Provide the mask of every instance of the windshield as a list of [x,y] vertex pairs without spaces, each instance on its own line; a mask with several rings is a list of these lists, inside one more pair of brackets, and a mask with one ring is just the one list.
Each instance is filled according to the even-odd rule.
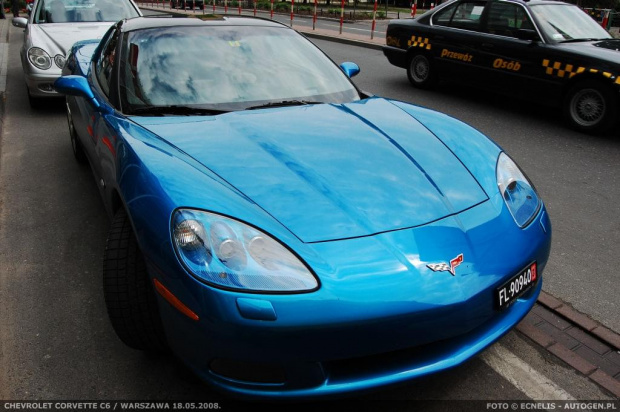
[[34,16],[34,23],[40,24],[45,23],[95,22],[115,22],[125,18],[138,17],[138,13],[129,1],[123,0],[40,0]]
[[216,110],[240,110],[270,103],[292,103],[303,104],[316,102],[342,103],[360,99],[358,92],[343,72],[311,43],[294,31],[284,28],[272,28],[252,26],[211,26],[207,27],[186,26],[150,29],[130,32],[124,44],[121,69],[120,94],[124,112],[145,112],[150,107],[178,106],[194,106]]
[[564,4],[544,4],[540,5],[532,5],[530,9],[540,24],[540,27],[548,37],[555,41],[577,40],[606,39],[612,37],[602,27],[583,11],[576,6]]

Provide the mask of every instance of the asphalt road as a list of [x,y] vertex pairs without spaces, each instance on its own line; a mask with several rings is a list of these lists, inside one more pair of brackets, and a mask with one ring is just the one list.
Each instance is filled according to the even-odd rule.
[[[75,164],[70,148],[63,101],[50,101],[47,108],[35,112],[28,107],[18,55],[22,32],[11,27],[5,116],[0,148],[0,399],[227,399],[199,381],[172,357],[153,358],[127,348],[117,339],[107,319],[101,287],[101,258],[109,224],[89,168]],[[565,280],[595,266],[592,257],[606,258],[618,241],[617,217],[614,229],[605,218],[615,206],[612,199],[618,199],[618,187],[614,184],[619,144],[608,138],[591,138],[566,131],[557,118],[547,116],[540,110],[488,95],[472,97],[473,92],[447,86],[435,92],[420,92],[409,88],[404,72],[390,67],[376,51],[317,41],[336,61],[355,60],[363,67],[357,83],[364,89],[440,109],[468,121],[494,137],[524,166],[549,204],[556,231],[554,256],[548,270],[546,289],[565,291],[566,296],[596,293],[617,301],[617,274],[610,272],[607,284],[590,275],[574,285]],[[579,399],[606,399],[598,387],[515,333],[511,333],[492,348],[461,367],[402,386],[354,398],[358,400],[473,399],[560,399],[567,396]],[[610,318],[614,309],[595,297],[608,324],[618,321]],[[602,234],[608,237],[608,249],[596,247]],[[611,270],[612,262],[602,261],[597,264]]]

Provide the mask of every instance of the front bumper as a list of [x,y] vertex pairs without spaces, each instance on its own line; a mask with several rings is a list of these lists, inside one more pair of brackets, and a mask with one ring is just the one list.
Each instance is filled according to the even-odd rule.
[[[177,356],[206,381],[223,390],[250,397],[298,398],[303,397],[326,397],[399,383],[461,364],[504,335],[525,316],[534,304],[542,286],[542,274],[550,251],[551,227],[543,205],[535,220],[526,229],[517,229],[506,208],[493,219],[481,221],[481,216],[488,216],[503,201],[499,197],[460,214],[423,227],[346,241],[348,250],[340,250],[329,242],[315,245],[319,256],[328,256],[325,271],[336,268],[332,276],[321,276],[322,284],[318,291],[305,294],[273,295],[240,293],[215,289],[169,267],[160,267],[149,261],[150,274],[160,280],[201,317],[197,322],[184,316],[161,298],[160,310],[170,345]],[[494,310],[493,290],[532,261],[537,261],[540,277],[535,287],[502,312]],[[458,276],[424,273],[425,261],[416,263],[416,257],[432,254],[428,239],[442,251],[454,244],[461,248],[467,248],[466,243],[476,244],[476,249],[463,249],[466,256],[476,257],[460,266]],[[411,260],[394,264],[394,244]],[[368,256],[370,251],[376,249],[389,244],[389,250]]]
[[25,74],[25,79],[30,95],[33,97],[41,98],[42,97],[59,97],[62,95],[54,90],[53,85],[56,80],[60,77],[60,74],[54,75],[30,74]]

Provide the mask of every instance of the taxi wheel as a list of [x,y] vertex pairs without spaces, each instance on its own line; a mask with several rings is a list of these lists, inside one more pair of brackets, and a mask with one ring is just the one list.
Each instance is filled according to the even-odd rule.
[[566,96],[564,107],[564,113],[567,119],[575,129],[588,133],[598,133],[606,131],[613,125],[614,115],[617,111],[618,105],[617,101],[609,89],[599,82],[592,80],[588,80],[577,84],[570,89]]
[[408,77],[413,86],[420,88],[430,88],[436,83],[436,77],[431,60],[424,54],[416,54],[411,57],[407,70]]
[[73,121],[72,115],[68,101],[66,101],[67,117],[69,132],[73,154],[78,164],[85,164],[87,161],[83,148],[78,138]]
[[121,208],[114,218],[106,244],[103,267],[104,298],[111,323],[117,335],[124,344],[135,349],[156,353],[167,353],[169,350],[160,316],[153,285],[148,275],[144,258],[140,250],[128,216]]

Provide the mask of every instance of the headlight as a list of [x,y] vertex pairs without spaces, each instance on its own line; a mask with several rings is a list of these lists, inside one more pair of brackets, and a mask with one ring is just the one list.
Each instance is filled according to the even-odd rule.
[[499,190],[512,216],[519,227],[523,227],[530,223],[531,219],[535,216],[540,206],[540,201],[535,189],[516,164],[505,153],[501,153],[498,159],[496,173]]
[[30,62],[36,67],[43,70],[46,70],[50,68],[52,63],[49,54],[42,49],[35,47],[31,47],[28,51],[27,55]]
[[259,230],[235,220],[211,213],[187,209],[181,209],[174,213],[172,221],[172,234],[173,242],[182,262],[190,272],[207,283],[222,287],[244,291],[267,292],[295,292],[310,291],[318,288],[318,281],[301,260],[279,242]]
[[58,67],[62,69],[64,67],[66,60],[65,56],[59,54],[54,57],[54,62],[56,65]]

